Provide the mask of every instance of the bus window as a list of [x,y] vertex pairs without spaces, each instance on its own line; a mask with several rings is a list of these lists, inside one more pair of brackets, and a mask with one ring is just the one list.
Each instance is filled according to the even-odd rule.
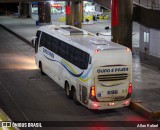
[[51,39],[52,37],[50,35],[46,34],[45,33],[46,37],[46,42],[45,40],[46,44],[45,42],[45,47],[50,50],[51,50]]
[[66,49],[66,44],[62,41],[61,40],[61,45],[60,49],[61,57],[63,57],[65,60],[65,57],[66,53],[65,55]]
[[52,37],[51,41],[52,45],[52,47],[51,51],[57,54],[58,52],[58,39],[57,39],[53,37]]

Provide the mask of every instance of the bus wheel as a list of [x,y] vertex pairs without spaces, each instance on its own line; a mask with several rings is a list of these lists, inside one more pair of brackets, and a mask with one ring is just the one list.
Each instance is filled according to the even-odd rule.
[[69,85],[67,81],[65,84],[65,89],[67,98],[72,99],[72,93],[70,89],[69,91]]
[[73,100],[75,104],[80,105],[79,101],[77,99],[76,90],[77,89],[73,88]]
[[44,71],[43,73],[42,63],[40,62],[39,66],[41,74],[41,75],[45,75]]

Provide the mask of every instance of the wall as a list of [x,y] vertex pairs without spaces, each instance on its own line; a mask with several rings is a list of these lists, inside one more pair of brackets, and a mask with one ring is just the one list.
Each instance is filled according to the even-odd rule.
[[159,28],[160,30],[160,10],[156,10],[148,9],[138,6],[134,5],[133,10],[133,20],[139,22],[139,23],[149,27],[155,28]]
[[[160,33],[160,29],[157,29],[149,28],[143,25],[140,25],[140,51],[144,53],[145,52],[145,48],[147,48],[146,52],[147,56],[147,57],[151,59],[152,55],[153,56],[157,58],[160,58],[160,37],[159,39]],[[147,41],[145,37],[144,39],[144,32],[148,33],[149,35],[148,42],[145,41]]]
[[150,55],[160,58],[160,29],[150,29]]

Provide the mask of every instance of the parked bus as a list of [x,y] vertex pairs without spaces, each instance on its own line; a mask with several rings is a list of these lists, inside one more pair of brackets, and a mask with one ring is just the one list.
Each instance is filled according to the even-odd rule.
[[124,46],[108,41],[93,34],[84,30],[72,26],[66,25],[60,26],[50,25],[46,25],[48,26],[43,26],[38,29],[36,36],[33,40],[33,44],[35,44],[35,57],[37,66],[39,67],[42,75],[46,74],[62,87],[66,92],[66,96],[71,99],[77,104],[81,104],[85,106],[90,109],[99,109],[97,110],[119,108],[130,105],[130,99],[132,91],[132,54],[130,49]]

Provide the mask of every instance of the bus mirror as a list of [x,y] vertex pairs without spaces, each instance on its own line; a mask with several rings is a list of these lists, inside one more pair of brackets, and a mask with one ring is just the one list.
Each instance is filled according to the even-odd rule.
[[35,42],[37,38],[36,36],[32,38],[31,42],[33,46],[35,46]]

